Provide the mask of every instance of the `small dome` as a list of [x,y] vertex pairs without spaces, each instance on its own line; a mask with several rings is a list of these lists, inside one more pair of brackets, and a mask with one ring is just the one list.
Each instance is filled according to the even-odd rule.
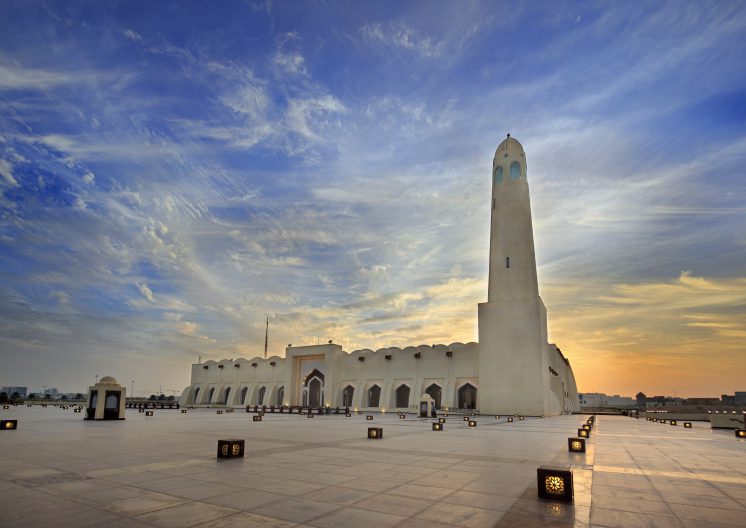
[[117,380],[114,377],[110,376],[105,376],[100,379],[99,383],[104,384],[118,384]]
[[503,151],[506,152],[511,152],[524,153],[524,150],[520,142],[508,134],[507,138],[500,143],[496,150],[496,154]]

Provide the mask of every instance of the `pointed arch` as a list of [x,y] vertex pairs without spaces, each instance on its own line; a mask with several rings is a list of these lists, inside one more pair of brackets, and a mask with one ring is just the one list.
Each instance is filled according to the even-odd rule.
[[342,407],[351,407],[352,405],[354,393],[354,387],[351,385],[347,385],[342,392]]
[[375,384],[369,388],[368,393],[368,407],[379,407],[380,403],[380,397],[381,389],[379,385]]
[[395,408],[404,408],[409,407],[410,391],[410,387],[406,384],[402,384],[398,386],[395,392]]
[[215,387],[210,387],[209,392],[208,390],[207,402],[208,404],[213,402],[213,398],[215,391]]
[[267,387],[263,386],[259,389],[257,397],[257,405],[263,405],[266,392],[266,388]]
[[240,393],[240,404],[245,406],[246,402],[246,398],[248,391],[248,386],[243,387],[243,388]]
[[199,395],[200,389],[200,387],[196,387],[194,391],[194,395],[193,399],[191,403],[197,403]]
[[229,386],[225,388],[223,395],[222,403],[227,404],[228,404],[229,396],[230,396],[231,388],[230,386]]
[[503,169],[502,165],[498,165],[495,170],[494,175],[494,183],[498,183],[503,181]]
[[436,410],[441,408],[442,394],[442,388],[436,383],[431,383],[426,389],[425,393],[429,395],[433,398]]
[[282,406],[284,403],[284,386],[280,386],[282,387],[279,387],[277,392],[276,403],[278,406]]
[[470,383],[466,383],[458,389],[458,407],[462,409],[476,409],[477,397],[477,388]]

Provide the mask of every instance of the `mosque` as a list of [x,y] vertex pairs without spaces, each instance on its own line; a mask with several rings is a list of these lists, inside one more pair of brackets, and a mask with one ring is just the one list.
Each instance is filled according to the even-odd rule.
[[528,416],[547,416],[580,411],[577,389],[570,363],[557,346],[548,342],[546,309],[539,295],[525,152],[521,144],[509,135],[498,147],[493,158],[488,300],[478,305],[478,342],[398,347],[347,352],[338,344],[287,347],[283,357],[209,361],[192,365],[191,383],[180,396],[181,405],[270,406],[348,407],[363,410],[416,411],[421,395],[430,394],[437,408],[473,410],[485,414],[520,414]]

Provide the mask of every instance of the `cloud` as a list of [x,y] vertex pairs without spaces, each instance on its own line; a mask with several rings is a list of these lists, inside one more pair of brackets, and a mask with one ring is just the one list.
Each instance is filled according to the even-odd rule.
[[11,164],[7,160],[0,158],[0,175],[7,185],[14,187],[19,185],[13,174],[13,168]]
[[142,36],[138,33],[131,29],[127,29],[123,31],[124,36],[134,41],[142,41]]
[[143,283],[137,283],[137,287],[140,292],[150,303],[154,303],[155,299],[152,291],[147,284]]
[[402,23],[385,26],[379,23],[367,23],[360,28],[360,32],[364,38],[374,43],[380,44],[386,47],[413,52],[421,56],[429,58],[436,58],[441,56],[444,50],[444,43],[432,37],[422,37],[414,28]]

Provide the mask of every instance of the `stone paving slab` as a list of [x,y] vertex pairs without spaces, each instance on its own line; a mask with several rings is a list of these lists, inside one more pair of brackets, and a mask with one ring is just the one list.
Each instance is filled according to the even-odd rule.
[[[396,414],[376,415],[372,424],[363,416],[320,416],[311,421],[302,416],[266,415],[262,422],[251,422],[252,415],[240,412],[217,415],[213,410],[157,411],[152,418],[128,411],[126,421],[85,422],[76,414],[54,408],[14,408],[3,413],[19,420],[19,430],[0,434],[0,509],[5,512],[1,526],[106,526],[220,528],[261,526],[266,528],[413,527],[575,526],[579,527],[742,526],[746,511],[746,443],[727,431],[713,431],[701,424],[689,429],[622,417],[598,416],[585,455],[567,453],[567,440],[587,417],[578,415],[508,422],[479,416],[477,428],[470,428],[458,417],[449,417],[443,432],[432,432],[431,420],[399,419]],[[572,465],[576,492],[574,505],[540,500],[536,497],[536,467],[548,464]],[[246,458],[235,460],[216,460],[218,438],[245,438]],[[367,440],[367,426],[384,427],[384,439]]]

